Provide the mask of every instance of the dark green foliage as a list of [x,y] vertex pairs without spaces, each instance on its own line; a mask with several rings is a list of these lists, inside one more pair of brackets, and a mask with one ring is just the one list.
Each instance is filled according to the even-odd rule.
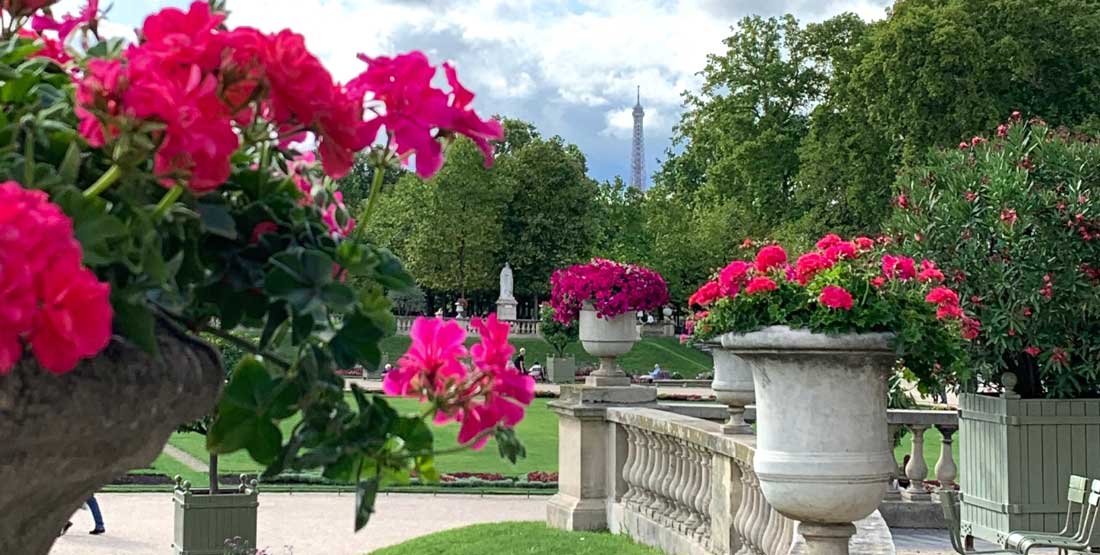
[[995,137],[976,146],[930,152],[923,162],[905,171],[898,179],[899,203],[890,225],[909,252],[936,260],[982,323],[981,335],[972,347],[978,373],[985,382],[997,384],[1003,371],[1015,373],[1018,379],[1017,392],[1029,397],[1092,397],[1100,394],[1100,348],[1096,339],[1100,330],[1100,293],[1094,271],[1100,264],[1100,218],[1096,206],[1100,191],[1100,150],[1095,139],[1040,124],[1011,121],[1006,124],[1003,138]]

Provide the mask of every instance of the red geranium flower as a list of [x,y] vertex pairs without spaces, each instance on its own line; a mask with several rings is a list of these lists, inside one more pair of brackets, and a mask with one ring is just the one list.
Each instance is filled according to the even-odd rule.
[[757,271],[762,273],[774,268],[781,266],[787,262],[787,253],[783,248],[777,245],[769,245],[760,249],[755,260],[755,267]]
[[853,305],[853,297],[848,291],[841,287],[833,285],[828,285],[822,291],[819,297],[819,302],[823,305],[833,309],[837,309],[850,310]]
[[773,291],[777,288],[777,284],[770,278],[763,276],[758,276],[751,279],[746,287],[746,294],[751,295],[758,293]]

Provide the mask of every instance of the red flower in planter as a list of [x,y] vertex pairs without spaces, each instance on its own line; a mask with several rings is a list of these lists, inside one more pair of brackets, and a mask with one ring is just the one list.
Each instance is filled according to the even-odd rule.
[[706,307],[716,300],[721,295],[721,289],[719,284],[714,281],[708,281],[695,292],[689,299],[689,305],[701,307]]
[[755,260],[755,267],[757,271],[762,273],[774,268],[779,267],[787,262],[787,253],[783,248],[777,245],[769,245],[760,249]]
[[850,310],[853,305],[853,299],[850,293],[842,287],[832,285],[828,285],[823,289],[818,301],[822,304],[833,309],[837,309]]
[[1033,345],[1024,349],[1024,352],[1033,357],[1037,357],[1041,353],[1041,349],[1038,347]]
[[748,295],[773,291],[777,288],[777,284],[770,278],[763,276],[757,276],[750,280],[745,290]]
[[806,285],[818,272],[832,267],[834,263],[821,253],[811,252],[800,256],[796,262],[795,269],[796,280],[802,285]]
[[719,272],[719,277],[718,282],[723,294],[729,296],[735,296],[747,279],[748,273],[752,267],[749,263],[739,260],[735,260],[729,264]]

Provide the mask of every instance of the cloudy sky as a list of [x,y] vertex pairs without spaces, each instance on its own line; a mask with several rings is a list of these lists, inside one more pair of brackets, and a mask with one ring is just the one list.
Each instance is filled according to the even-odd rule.
[[[338,79],[345,80],[362,69],[354,54],[382,55],[421,49],[434,61],[453,60],[465,85],[478,94],[473,106],[483,115],[500,114],[531,121],[546,135],[559,135],[580,146],[587,156],[592,177],[602,180],[628,174],[635,85],[640,86],[645,109],[646,171],[652,173],[666,148],[680,109],[680,92],[698,87],[696,73],[704,66],[706,54],[718,51],[732,24],[743,15],[793,13],[803,22],[818,21],[848,10],[870,20],[882,17],[889,0],[230,0],[231,24],[254,26],[270,32],[290,26],[306,36],[308,46],[325,61]],[[115,0],[108,18],[123,29],[139,26],[145,15],[165,5],[186,6],[189,0]],[[65,0],[61,6],[80,5],[83,0]]]

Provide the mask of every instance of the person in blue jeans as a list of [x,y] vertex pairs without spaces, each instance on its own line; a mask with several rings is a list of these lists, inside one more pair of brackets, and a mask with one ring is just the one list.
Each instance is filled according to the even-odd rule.
[[[92,514],[94,522],[94,529],[89,532],[89,534],[96,535],[105,534],[105,527],[101,511],[98,503],[93,494],[86,502]],[[70,520],[64,527],[60,534],[63,535],[67,532],[72,525]]]

